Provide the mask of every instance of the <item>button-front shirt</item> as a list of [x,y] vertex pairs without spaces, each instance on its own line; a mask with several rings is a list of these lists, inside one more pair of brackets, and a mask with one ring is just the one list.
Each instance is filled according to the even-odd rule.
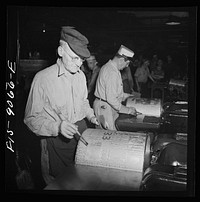
[[58,129],[61,122],[60,117],[56,114],[60,113],[69,121],[72,123],[79,121],[86,117],[89,119],[94,115],[94,111],[90,106],[87,97],[88,95],[86,83],[86,79],[84,74],[80,69],[76,74],[72,74],[65,69],[60,59],[58,59],[57,63],[41,71],[36,74],[33,80],[29,94],[25,111],[25,115],[24,122],[35,134],[43,136],[58,136]]
[[123,99],[124,96],[122,79],[120,71],[117,68],[114,63],[110,60],[103,66],[102,66],[97,79],[95,92],[95,96],[102,99],[107,101],[115,110],[119,111],[121,107],[121,103]]

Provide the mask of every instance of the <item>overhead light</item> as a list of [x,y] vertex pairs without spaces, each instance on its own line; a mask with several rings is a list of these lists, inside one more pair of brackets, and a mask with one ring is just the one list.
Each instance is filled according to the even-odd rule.
[[43,24],[42,32],[45,33],[46,31],[46,27],[44,23]]
[[171,15],[168,20],[167,20],[165,24],[168,25],[180,25],[181,23],[178,17]]

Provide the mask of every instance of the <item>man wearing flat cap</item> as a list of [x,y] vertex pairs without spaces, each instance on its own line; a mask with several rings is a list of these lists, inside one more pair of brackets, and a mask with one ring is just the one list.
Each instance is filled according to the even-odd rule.
[[87,47],[88,41],[86,37],[72,27],[65,26],[67,27],[62,27],[59,44],[57,51],[59,56],[55,64],[37,73],[33,79],[26,106],[25,113],[24,122],[32,132],[41,137],[41,149],[42,153],[41,158],[42,171],[44,179],[47,184],[54,178],[62,173],[66,167],[74,163],[74,158],[77,142],[80,138],[77,134],[78,130],[80,134],[87,128],[85,117],[91,122],[98,125],[98,123],[93,110],[90,106],[87,98],[88,94],[85,75],[80,69],[84,59],[89,57],[90,53]]
[[120,70],[122,70],[130,64],[130,58],[134,57],[134,52],[125,46],[121,45],[117,53],[112,60],[110,60],[103,66],[102,66],[98,76],[96,84],[95,93],[96,98],[93,105],[96,117],[97,117],[101,127],[112,130],[116,130],[115,121],[118,117],[120,113],[136,115],[136,111],[134,107],[127,107],[121,103],[124,101],[130,96],[135,96],[132,94],[124,93],[123,88],[123,84],[121,75]]

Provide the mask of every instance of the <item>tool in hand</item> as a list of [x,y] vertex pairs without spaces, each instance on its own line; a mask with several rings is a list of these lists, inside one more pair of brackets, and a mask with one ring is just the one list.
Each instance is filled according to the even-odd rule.
[[143,113],[136,111],[136,116],[139,115],[141,115]]
[[[80,137],[80,139],[87,147],[88,143],[82,136],[79,132],[77,128],[77,133]],[[56,112],[54,109],[55,112],[58,116],[60,119],[60,120],[64,121],[65,119],[60,110],[59,113],[56,113]]]
[[80,137],[80,139],[87,147],[88,143],[82,136],[79,132],[78,130],[77,133]]

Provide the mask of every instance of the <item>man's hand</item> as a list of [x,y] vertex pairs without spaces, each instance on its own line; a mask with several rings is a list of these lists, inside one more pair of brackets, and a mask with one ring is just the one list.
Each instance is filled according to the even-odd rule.
[[70,121],[64,120],[63,120],[60,125],[59,132],[64,136],[69,139],[72,139],[75,133],[76,135],[78,128],[78,126],[74,124],[69,122]]
[[132,95],[128,93],[124,93],[123,97],[123,101],[124,101],[131,96],[132,96]]
[[135,108],[133,107],[129,107],[128,111],[128,115],[129,114],[136,116],[137,114],[137,112]]
[[94,115],[90,120],[90,122],[96,125],[99,125],[99,123],[96,117]]
[[141,97],[141,93],[133,91],[131,95],[132,97],[136,98],[140,98]]

